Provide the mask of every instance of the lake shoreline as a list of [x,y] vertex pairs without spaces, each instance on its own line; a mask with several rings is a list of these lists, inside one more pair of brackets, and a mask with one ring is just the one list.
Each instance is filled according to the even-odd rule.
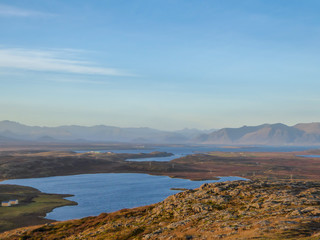
[[[75,196],[67,199],[78,203],[77,207],[66,207],[62,209],[56,209],[46,215],[46,218],[56,220],[67,220],[71,218],[80,218],[92,215],[96,215],[102,212],[111,212],[125,208],[130,208],[152,204],[158,202],[175,193],[171,189],[193,189],[198,187],[202,184],[210,182],[217,182],[241,180],[249,180],[238,177],[222,177],[217,180],[191,181],[187,179],[171,178],[167,176],[156,176],[147,174],[133,173],[101,173],[99,174],[84,174],[68,176],[59,176],[42,178],[20,179],[14,179],[4,182],[4,184],[13,184],[27,186],[37,189],[42,192],[48,193],[71,194]],[[96,204],[92,205],[93,201]]]
[[312,150],[313,151],[293,152],[214,152],[192,154],[165,162],[155,161],[127,161],[127,159],[152,158],[172,155],[171,153],[163,152],[143,153],[135,154],[105,152],[107,153],[91,152],[80,153],[70,152],[30,152],[4,153],[0,158],[0,163],[3,167],[0,171],[0,180],[9,179],[73,175],[84,174],[107,173],[143,173],[152,175],[167,176],[174,178],[179,178],[195,180],[214,179],[218,176],[238,176],[253,179],[257,177],[267,179],[319,179],[319,174],[320,168],[318,158],[309,158],[296,156],[298,155],[317,154],[318,151]]
[[319,201],[320,182],[310,181],[267,181],[256,180],[252,181],[241,181],[204,184],[199,188],[178,193],[158,203],[130,209],[124,209],[110,213],[103,213],[98,216],[74,220],[58,222],[46,225],[19,229],[0,234],[1,239],[55,239],[65,237],[72,239],[130,239],[134,238],[141,239],[168,239],[172,237],[176,239],[239,239],[261,238],[266,239],[318,239],[320,235],[319,220],[319,208],[313,203]]
[[[14,217],[6,218],[0,216],[0,222],[7,222],[0,230],[0,233],[6,231],[17,228],[46,224],[50,224],[56,222],[70,220],[70,218],[61,220],[55,218],[49,215],[58,208],[77,205],[81,202],[76,199],[69,200],[64,198],[76,197],[77,194],[53,193],[54,192],[59,192],[59,190],[43,191],[41,187],[37,188],[28,184],[27,181],[32,179],[17,179],[15,180],[9,180],[8,183],[0,184],[0,190],[6,188],[8,192],[18,188],[20,191],[19,200],[22,204],[17,206],[5,208],[1,206],[0,211],[9,212],[6,214],[9,214],[11,210],[14,210],[20,207],[22,209],[20,214]],[[165,187],[170,193],[159,199],[150,201],[143,204],[139,204],[140,207],[155,204],[176,193],[175,189],[180,191],[200,187],[199,183],[196,181],[192,181],[198,184],[193,187]],[[126,205],[120,208],[109,211],[102,210],[94,214],[89,214],[85,216],[77,217],[71,217],[71,219],[78,219],[90,216],[96,216],[104,212],[111,212],[118,211],[125,208],[128,209],[139,206],[128,206]],[[82,174],[75,177],[97,177],[97,174]],[[27,190],[31,189],[37,194],[33,194],[32,197],[28,196]],[[39,200],[39,196],[47,198],[48,206],[44,202]],[[126,174],[117,173],[115,174],[108,173],[104,174],[98,174],[101,176],[110,174],[118,176]],[[147,178],[154,178],[154,176],[147,174],[129,174],[132,175],[143,175],[150,176]],[[23,209],[31,207],[33,204],[34,211],[29,211]],[[57,176],[53,177],[48,177],[54,182]],[[95,190],[99,191],[102,190],[98,186]],[[95,202],[95,208],[97,208],[97,201],[91,200]],[[10,183],[13,181],[19,182],[21,180],[21,183]],[[23,201],[23,199],[27,197],[28,197],[28,201]],[[56,187],[62,192],[67,192],[60,189],[60,187]],[[61,209],[61,211],[66,212],[65,208]],[[41,178],[40,181],[43,182],[45,178]],[[98,180],[93,180],[96,184]],[[83,183],[81,183],[81,188],[83,188]],[[72,209],[76,212],[80,210]],[[13,195],[7,198],[13,198]],[[235,181],[240,179],[234,178]],[[147,183],[151,181],[143,181]],[[205,184],[204,180],[201,184]],[[42,206],[43,202],[46,206]],[[67,177],[72,177],[74,176],[64,176]],[[78,180],[74,181],[78,183]],[[69,192],[72,192],[71,188]]]
[[19,204],[9,207],[0,207],[0,221],[1,223],[0,228],[0,232],[2,232],[21,227],[31,226],[56,222],[55,220],[45,218],[48,213],[59,207],[77,205],[76,202],[65,199],[65,198],[75,196],[71,194],[60,194],[46,193],[42,192],[35,188],[30,187],[21,185],[4,184],[0,184],[1,201],[12,199],[19,199]]
[[[309,180],[320,181],[319,173],[320,169],[319,158],[305,157],[296,156],[298,155],[319,154],[319,150],[310,150],[312,151],[288,152],[215,152],[194,154],[186,156],[166,162],[130,162],[125,160],[131,158],[150,157],[150,154],[101,153],[89,152],[84,153],[64,152],[28,151],[7,153],[0,153],[2,164],[9,164],[7,169],[15,169],[15,175],[6,176],[5,169],[1,168],[0,177],[1,182],[6,179],[27,178],[55,176],[64,176],[84,174],[111,173],[139,173],[158,176],[167,176],[171,178],[178,178],[194,180],[212,180],[217,179],[217,176],[238,176],[253,180],[258,179],[278,181],[287,180]],[[22,171],[11,166],[18,164]]]

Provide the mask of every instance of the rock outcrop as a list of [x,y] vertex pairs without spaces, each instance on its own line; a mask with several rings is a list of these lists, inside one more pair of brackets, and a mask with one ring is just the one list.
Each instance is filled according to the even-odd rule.
[[198,189],[181,192],[171,196],[159,203],[149,206],[132,209],[126,209],[108,214],[102,214],[97,217],[90,217],[82,219],[11,231],[0,235],[0,239],[139,239],[264,239],[320,239],[320,183],[308,181],[276,182],[254,180],[256,181],[240,181],[204,184]]

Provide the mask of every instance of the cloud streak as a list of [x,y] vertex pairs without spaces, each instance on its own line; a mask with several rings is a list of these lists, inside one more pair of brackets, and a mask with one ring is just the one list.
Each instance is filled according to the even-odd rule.
[[0,16],[11,17],[27,17],[46,16],[53,16],[53,14],[40,12],[31,10],[24,9],[18,8],[12,6],[1,4],[0,5]]
[[121,70],[113,68],[98,67],[94,63],[86,61],[80,60],[77,55],[77,51],[72,51],[63,49],[59,50],[33,50],[17,48],[10,48],[2,49],[0,47],[0,68],[9,69],[15,69],[48,72],[70,73],[77,74],[99,75],[114,76],[134,76]]

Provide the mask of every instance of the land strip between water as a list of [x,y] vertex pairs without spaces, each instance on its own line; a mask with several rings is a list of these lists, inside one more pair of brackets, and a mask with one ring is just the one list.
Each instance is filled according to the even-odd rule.
[[213,152],[202,154],[194,154],[179,158],[168,162],[146,161],[141,162],[125,160],[132,159],[156,157],[164,157],[172,155],[171,153],[161,152],[130,154],[131,153],[94,152],[78,153],[70,151],[6,151],[0,152],[0,180],[8,179],[27,178],[70,175],[96,173],[143,173],[155,175],[164,175],[172,177],[196,180],[215,179],[219,176],[238,176],[253,179],[257,178],[262,179],[308,179],[319,180],[320,164],[320,158],[312,157],[302,157],[299,155],[318,154],[319,150],[314,150],[303,152],[289,152],[285,153],[273,152]]
[[52,211],[55,208],[64,206],[69,205],[75,205],[78,203],[64,199],[66,197],[70,197],[74,195],[66,194],[50,194],[41,192],[38,190],[30,187],[13,185],[0,184],[0,202],[7,201],[11,199],[18,200],[18,204],[8,207],[0,207],[0,232],[20,227],[43,224],[48,223],[54,222],[54,220],[46,219],[44,218],[48,212]]
[[111,213],[104,213],[96,217],[89,217],[81,219],[54,223],[41,226],[20,229],[0,234],[0,239],[44,239],[48,240],[59,239],[139,239],[147,240],[154,239],[225,239],[229,240],[238,239],[246,240],[251,239],[292,239],[317,240],[320,236],[320,183],[313,181],[255,181],[239,181],[204,184],[198,189],[181,192],[171,196],[159,203],[147,206],[131,209],[125,209]]
[[[254,180],[258,179],[282,181],[309,180],[320,181],[320,159],[313,157],[300,157],[300,155],[319,154],[317,150],[302,152],[281,153],[277,152],[260,153],[254,152],[213,152],[202,154],[194,154],[183,157],[167,162],[154,162],[147,161],[141,162],[125,161],[128,159],[171,156],[171,153],[159,152],[134,154],[106,152],[102,153],[93,151],[82,153],[78,153],[70,151],[59,151],[24,150],[20,151],[4,151],[0,152],[0,180],[10,179],[42,177],[95,173],[143,173],[155,175],[164,175],[177,178],[183,178],[196,180],[215,179],[219,176],[239,176]],[[33,208],[21,208],[21,212],[15,215],[15,220],[4,218],[5,214],[1,214],[0,220],[4,226],[0,231],[11,229],[18,227],[53,222],[42,217],[54,208],[60,206],[74,204],[67,200],[61,201],[62,196],[54,195],[43,195],[36,191],[33,196],[29,198],[29,202],[25,200],[25,206],[32,204]],[[22,195],[26,195],[30,188],[23,189],[21,188]],[[48,207],[44,208],[42,206],[44,197]],[[17,206],[10,209],[17,210]],[[14,211],[8,209],[4,210],[2,211]],[[34,208],[37,203],[39,208]]]

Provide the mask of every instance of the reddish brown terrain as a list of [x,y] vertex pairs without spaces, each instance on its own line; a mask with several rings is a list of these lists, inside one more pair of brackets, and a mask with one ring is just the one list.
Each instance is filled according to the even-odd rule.
[[320,182],[302,181],[241,181],[205,184],[198,189],[185,191],[169,197],[162,202],[152,205],[138,208],[121,210],[110,214],[102,214],[97,217],[90,217],[76,220],[61,222],[34,227],[15,230],[1,234],[0,239],[41,239],[45,240],[62,239],[115,239],[119,240],[130,239],[176,239],[180,240],[191,239],[299,239],[319,240],[320,236]]
[[204,154],[195,154],[173,160],[169,162],[131,162],[125,160],[131,158],[143,158],[161,156],[168,156],[168,153],[154,152],[150,154],[132,154],[100,153],[95,152],[81,153],[77,153],[70,151],[38,151],[40,150],[28,151],[25,150],[21,151],[4,151],[0,152],[0,179],[40,177],[63,175],[69,175],[91,173],[144,173],[156,175],[166,175],[172,177],[192,179],[196,180],[205,179],[214,179],[218,176],[240,176],[252,179],[307,179],[320,180],[320,158],[300,157],[297,155],[313,154],[317,154],[318,151],[278,153],[280,152],[267,152],[263,153],[259,152],[239,152],[235,153],[227,152],[215,152]]
[[[124,154],[89,152],[85,153],[77,153],[70,151],[49,150],[22,150],[12,149],[0,152],[0,179],[40,177],[89,173],[142,173],[192,179],[214,179],[219,176],[241,176],[255,181],[253,185],[241,183],[235,185],[231,184],[222,185],[221,190],[217,190],[218,185],[211,185],[196,191],[188,191],[169,198],[162,203],[130,210],[124,210],[109,214],[103,214],[98,217],[60,223],[6,233],[0,236],[0,238],[15,239],[60,239],[66,235],[70,239],[171,239],[201,239],[281,239],[285,238],[294,239],[319,239],[319,204],[320,158],[304,157],[298,155],[319,154],[319,151],[279,153],[241,152],[236,153],[228,152],[214,152],[203,154],[195,154],[176,159],[169,162],[129,162],[125,159],[167,156],[171,154],[156,152],[149,154]],[[27,221],[18,226],[31,225]],[[39,224],[43,223],[43,219],[39,220]]]
[[317,151],[310,151],[306,152],[290,152],[286,153],[272,152],[237,152],[233,153],[229,152],[214,152],[206,154],[201,154],[191,155],[178,159],[172,161],[176,166],[183,165],[186,167],[193,168],[194,172],[192,173],[177,173],[179,177],[191,177],[196,179],[205,178],[209,179],[214,176],[240,176],[252,179],[274,179],[278,180],[283,179],[307,179],[320,180],[320,158],[302,157],[298,157],[298,155],[313,154],[317,154]]

